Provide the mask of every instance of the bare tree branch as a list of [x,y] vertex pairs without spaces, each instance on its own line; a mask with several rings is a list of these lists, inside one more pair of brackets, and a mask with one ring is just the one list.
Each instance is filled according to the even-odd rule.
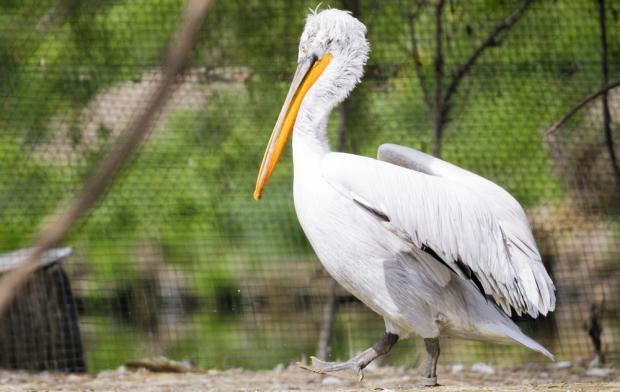
[[[321,327],[317,344],[317,348],[316,357],[322,360],[327,360],[331,351],[333,331],[334,329],[335,316],[337,309],[337,290],[338,284],[329,274],[329,287],[326,298],[326,302],[323,309],[323,314]],[[339,114],[340,114],[338,133],[337,151],[344,151],[346,142],[346,127],[348,108],[347,100],[341,103]]]
[[36,269],[39,258],[47,250],[63,239],[72,226],[95,202],[105,191],[124,164],[129,160],[151,128],[154,119],[169,97],[177,76],[181,74],[185,67],[189,52],[205,17],[215,0],[191,0],[185,9],[183,17],[169,50],[163,77],[145,110],[131,122],[123,136],[82,190],[68,205],[57,214],[51,217],[43,227],[32,251],[20,262],[18,266],[9,272],[0,279],[0,315],[5,311],[19,291],[28,280]]
[[[407,19],[411,45],[411,54],[414,61],[415,70],[425,101],[429,108],[433,108],[433,102],[425,75],[418,48],[415,26],[415,21],[418,17],[421,9],[426,2],[424,1],[416,2],[416,8],[414,12],[407,12]],[[405,12],[405,10],[401,5],[401,9]]]
[[[332,339],[337,308],[337,291],[338,283],[329,275],[330,282],[326,302],[323,309],[323,317],[319,337],[317,343],[317,348],[316,357],[322,360],[327,360],[332,347]],[[344,151],[346,142],[346,130],[348,107],[350,101],[346,100],[341,103],[339,112],[340,118],[338,132],[337,151]],[[360,13],[360,4],[359,0],[342,0],[343,8],[350,10],[355,17],[359,17]]]
[[327,295],[327,301],[323,309],[323,317],[317,347],[316,357],[322,360],[327,360],[331,349],[331,344],[334,327],[335,316],[337,308],[337,291],[338,283],[332,278],[330,278],[328,294]]
[[453,95],[457,90],[463,78],[485,50],[493,46],[497,46],[501,41],[502,37],[499,37],[502,33],[511,29],[520,19],[532,2],[532,0],[525,0],[511,15],[504,19],[478,47],[474,51],[471,55],[454,73],[446,91],[444,102],[448,103]]
[[433,110],[434,131],[432,145],[433,155],[439,157],[441,150],[441,140],[445,119],[444,114],[443,81],[444,64],[442,39],[443,31],[443,26],[442,19],[445,0],[439,0],[436,5],[435,14],[435,39],[436,43],[435,50],[434,66],[435,70],[435,92]]
[[[605,141],[616,180],[616,184],[620,187],[620,170],[615,152],[611,126],[612,120],[608,100],[608,91],[605,91],[602,95],[602,107],[604,127]],[[607,43],[606,20],[605,0],[598,0],[599,17],[599,21],[601,32],[601,69],[602,85],[605,86],[608,84],[608,52]]]
[[593,362],[598,366],[605,364],[606,361],[602,338],[603,334],[603,325],[602,320],[604,312],[604,299],[599,307],[599,304],[591,304],[589,323],[585,326],[594,348],[595,353],[595,357],[592,362]]
[[620,80],[610,84],[596,92],[584,98],[572,107],[559,121],[554,124],[545,132],[544,136],[547,137],[552,135],[574,115],[578,111],[587,104],[598,97],[612,89],[616,88],[620,86]]

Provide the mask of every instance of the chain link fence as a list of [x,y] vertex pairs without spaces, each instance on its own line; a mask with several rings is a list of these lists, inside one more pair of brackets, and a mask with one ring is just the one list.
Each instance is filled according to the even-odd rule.
[[[314,354],[326,314],[333,314],[331,358],[345,358],[372,343],[383,333],[383,320],[344,291],[333,287],[297,224],[292,198],[292,161],[286,153],[260,204],[251,197],[262,153],[295,67],[298,42],[311,1],[220,1],[213,7],[192,54],[190,67],[178,82],[147,143],[94,210],[74,227],[63,246],[72,247],[72,254],[59,262],[67,277],[63,284],[73,295],[59,297],[75,311],[80,333],[72,348],[49,349],[30,368],[45,368],[47,362],[76,364],[67,368],[93,371],[116,367],[135,359],[157,355],[190,360],[201,368],[269,368]],[[333,0],[321,6],[348,9],[366,24],[372,51],[363,82],[332,116],[329,127],[333,148],[374,157],[379,143],[392,142],[439,154],[445,159],[484,176],[506,188],[524,205],[546,265],[557,285],[557,312],[536,321],[521,318],[518,325],[562,359],[620,359],[620,224],[619,214],[620,179],[614,155],[620,110],[620,88],[586,105],[551,135],[544,132],[583,98],[620,77],[620,4],[612,1],[511,1]],[[162,75],[160,65],[184,3],[179,0],[8,0],[0,4],[0,251],[10,252],[29,246],[44,218],[83,184],[129,122],[144,106]],[[449,339],[442,346],[442,361],[486,361],[514,365],[545,359],[522,348]],[[420,360],[415,340],[401,342],[388,361],[413,366]],[[0,346],[12,341],[15,352],[44,350],[37,340],[6,333]],[[21,321],[35,326],[56,313],[21,311]],[[43,309],[51,289],[35,278],[28,289],[44,291],[37,301]]]

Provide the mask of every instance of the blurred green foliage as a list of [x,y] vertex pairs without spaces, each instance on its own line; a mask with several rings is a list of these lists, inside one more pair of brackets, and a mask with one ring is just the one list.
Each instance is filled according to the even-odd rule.
[[[161,246],[167,264],[191,268],[193,287],[199,295],[211,295],[218,284],[236,284],[238,270],[246,264],[268,265],[313,257],[295,218],[291,190],[292,164],[289,156],[284,156],[260,204],[251,200],[256,171],[296,61],[297,45],[308,9],[316,6],[317,1],[251,0],[220,0],[211,12],[192,56],[192,70],[207,66],[196,83],[209,95],[200,109],[181,108],[170,114],[96,208],[74,228],[67,243],[76,247],[92,268],[91,288],[107,288],[126,283],[139,272],[134,261],[139,246],[155,239]],[[81,149],[87,141],[82,133],[84,111],[96,97],[114,87],[136,84],[160,65],[184,1],[177,0],[31,0],[0,1],[0,251],[28,246],[42,219],[81,186],[113,141],[110,130],[101,129],[101,142],[96,149]],[[599,34],[595,2],[537,1],[499,46],[488,49],[466,77],[457,95],[444,141],[444,158],[500,183],[528,207],[564,197],[561,182],[551,171],[541,133],[576,101],[599,85]],[[359,0],[360,19],[367,25],[372,49],[366,79],[351,96],[345,108],[345,150],[373,156],[378,145],[389,141],[429,151],[432,132],[430,109],[425,105],[414,69],[407,15],[416,7],[413,1]],[[450,2],[444,15],[447,77],[471,54],[497,23],[516,8],[520,1]],[[432,7],[426,7],[416,22],[417,42],[428,81],[433,81],[434,31]],[[209,76],[209,71],[245,66],[252,77],[242,82],[219,83]],[[610,64],[620,64],[620,32],[617,11],[609,19]],[[53,149],[61,131],[70,134],[70,154]],[[340,112],[333,113],[330,130],[335,141]],[[323,1],[323,6],[342,7],[341,1]],[[611,79],[620,76],[620,69],[612,69]]]

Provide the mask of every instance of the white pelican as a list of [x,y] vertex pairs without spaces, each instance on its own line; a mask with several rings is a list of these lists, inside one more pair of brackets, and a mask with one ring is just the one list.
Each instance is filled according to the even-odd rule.
[[521,331],[510,319],[511,310],[532,316],[545,315],[555,307],[554,286],[543,265],[523,209],[511,195],[494,183],[449,163],[406,147],[390,144],[380,145],[377,159],[329,151],[326,122],[332,109],[346,98],[360,80],[369,52],[365,26],[347,12],[329,9],[308,16],[299,47],[298,66],[260,167],[254,198],[259,199],[289,136],[293,132],[294,194],[295,208],[300,224],[323,265],[333,278],[385,320],[386,334],[373,346],[345,362],[335,363],[312,359],[313,370],[323,373],[348,369],[363,377],[363,369],[375,358],[388,352],[398,340],[414,333],[423,337],[427,354],[423,367],[423,383],[436,386],[436,366],[439,353],[439,335],[447,335],[509,343],[519,343],[552,358],[551,353]]

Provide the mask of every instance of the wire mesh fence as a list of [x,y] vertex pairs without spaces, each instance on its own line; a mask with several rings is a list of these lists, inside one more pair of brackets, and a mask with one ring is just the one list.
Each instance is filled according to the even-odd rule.
[[[211,10],[184,77],[180,78],[148,141],[96,208],[76,225],[63,245],[72,247],[73,255],[59,262],[68,277],[80,330],[76,350],[58,350],[42,362],[74,363],[83,350],[88,371],[117,367],[133,359],[160,354],[177,359],[190,359],[201,367],[269,368],[314,353],[333,287],[298,225],[292,200],[290,156],[283,159],[260,204],[251,199],[258,164],[296,63],[298,42],[308,10],[318,4],[310,1],[221,1]],[[322,6],[348,9],[366,24],[372,51],[363,82],[332,115],[329,128],[333,148],[374,157],[378,144],[391,142],[441,154],[443,158],[486,177],[503,186],[524,205],[545,263],[557,286],[558,306],[554,314],[539,320],[518,319],[519,326],[562,359],[594,358],[597,340],[608,361],[620,358],[620,221],[618,217],[619,179],[614,172],[613,141],[620,115],[620,90],[611,90],[605,99],[593,100],[554,133],[545,137],[545,130],[585,96],[620,77],[620,5],[610,1],[421,1],[335,0]],[[38,1],[16,0],[0,3],[0,250],[9,252],[28,246],[44,218],[81,186],[135,114],[142,109],[162,75],[160,66],[184,2],[178,0],[84,1],[78,0]],[[383,320],[339,287],[336,291],[331,356],[341,358],[366,347],[384,332]],[[481,360],[510,364],[545,360],[522,348],[450,339],[442,347],[443,360],[470,362]],[[414,340],[401,343],[389,361],[414,366],[419,358]],[[51,315],[23,313],[22,319],[35,325]],[[18,335],[5,334],[0,346],[12,341],[19,352]],[[48,291],[35,279],[28,288]],[[37,350],[42,344],[23,345],[21,350]]]

